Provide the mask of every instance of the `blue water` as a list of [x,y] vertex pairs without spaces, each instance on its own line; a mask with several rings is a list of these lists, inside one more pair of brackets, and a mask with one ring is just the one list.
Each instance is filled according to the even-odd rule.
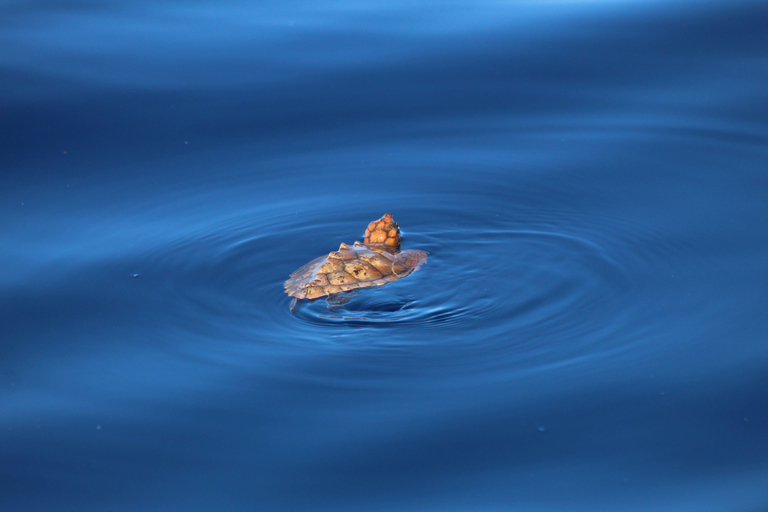
[[[768,511],[768,5],[758,0],[685,1],[269,2],[67,2],[5,0],[0,9],[0,511],[681,511]],[[317,300],[292,314],[282,284],[299,265],[362,237],[367,223],[390,211],[403,229],[405,248],[429,251],[429,261],[418,272],[381,288],[364,290],[340,312]]]

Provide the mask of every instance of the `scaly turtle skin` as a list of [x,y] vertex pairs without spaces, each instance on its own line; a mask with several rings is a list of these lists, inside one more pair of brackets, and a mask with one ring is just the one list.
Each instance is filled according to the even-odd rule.
[[417,270],[427,260],[427,253],[419,250],[400,251],[400,234],[399,227],[390,214],[385,214],[382,218],[370,223],[366,230],[363,243],[355,242],[353,246],[342,243],[338,250],[313,260],[295,271],[285,283],[285,292],[296,299],[315,299],[372,286],[380,286],[404,277]]

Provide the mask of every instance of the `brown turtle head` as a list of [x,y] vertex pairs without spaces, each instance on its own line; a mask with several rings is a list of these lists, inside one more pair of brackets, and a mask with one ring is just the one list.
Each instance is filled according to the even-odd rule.
[[365,232],[364,245],[373,248],[383,249],[391,252],[395,252],[399,250],[401,240],[399,226],[394,220],[392,214],[388,213],[379,219],[370,223]]

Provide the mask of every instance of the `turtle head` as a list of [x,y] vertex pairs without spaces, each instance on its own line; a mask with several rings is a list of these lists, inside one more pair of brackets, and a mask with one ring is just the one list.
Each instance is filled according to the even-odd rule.
[[394,220],[392,214],[388,213],[379,219],[370,223],[365,232],[364,245],[371,247],[384,249],[391,252],[394,252],[399,250],[401,240],[399,226]]

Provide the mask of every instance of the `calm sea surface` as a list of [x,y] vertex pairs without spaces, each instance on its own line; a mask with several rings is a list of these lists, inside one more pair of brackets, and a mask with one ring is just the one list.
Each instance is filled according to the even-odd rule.
[[[7,0],[0,2],[0,506],[2,512],[341,511],[746,511],[768,511],[768,4],[762,1],[326,1],[82,1]],[[362,237],[366,224],[389,211],[403,228],[404,248],[428,250],[430,259],[418,272],[384,287],[365,289],[341,311],[330,311],[322,299],[291,312],[282,284],[299,265]]]

